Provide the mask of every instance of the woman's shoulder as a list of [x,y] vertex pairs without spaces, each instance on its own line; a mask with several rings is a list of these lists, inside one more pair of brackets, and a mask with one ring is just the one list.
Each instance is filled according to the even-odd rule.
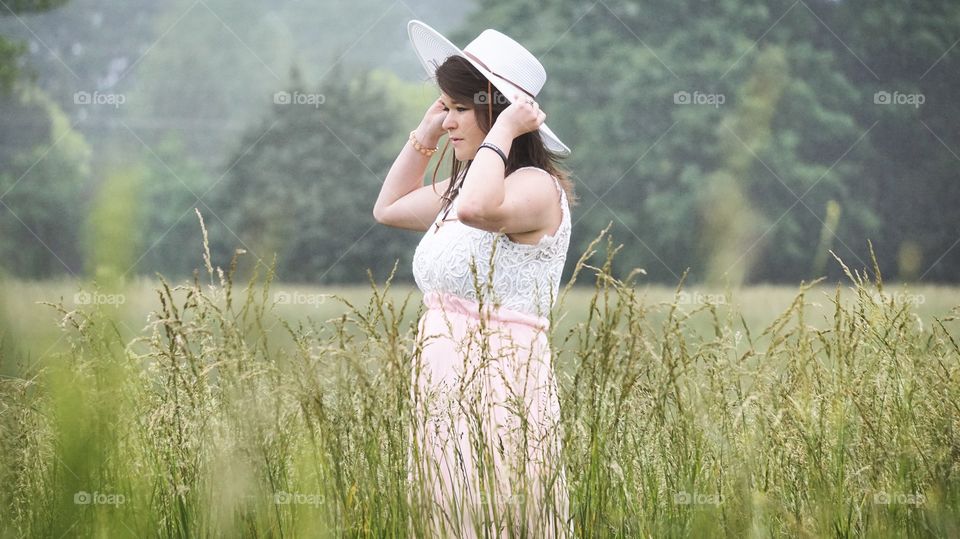
[[506,176],[507,178],[526,177],[535,178],[539,176],[544,176],[553,180],[553,182],[559,185],[559,181],[557,177],[542,168],[534,166],[526,166],[516,169]]
[[514,170],[510,175],[512,175],[521,171],[530,170],[539,171],[551,177],[555,177],[544,169],[536,166],[531,165],[527,166],[520,167]]
[[529,175],[533,177],[541,175],[545,176],[553,180],[552,182],[563,197],[564,195],[564,190],[562,187],[558,178],[544,169],[536,166],[524,166],[513,171],[507,178],[514,177],[514,175],[523,176]]

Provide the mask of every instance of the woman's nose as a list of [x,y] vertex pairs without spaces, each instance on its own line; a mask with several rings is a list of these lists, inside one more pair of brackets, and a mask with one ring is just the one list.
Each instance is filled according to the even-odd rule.
[[453,116],[452,111],[446,114],[442,123],[442,129],[449,130],[455,127],[455,123],[453,120]]

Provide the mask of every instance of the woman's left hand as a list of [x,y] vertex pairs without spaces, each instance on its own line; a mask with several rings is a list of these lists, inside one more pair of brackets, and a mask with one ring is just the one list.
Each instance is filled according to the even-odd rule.
[[525,94],[515,94],[513,102],[499,115],[495,123],[501,124],[510,131],[514,138],[528,132],[538,129],[540,125],[544,123],[547,114],[541,110],[537,102]]

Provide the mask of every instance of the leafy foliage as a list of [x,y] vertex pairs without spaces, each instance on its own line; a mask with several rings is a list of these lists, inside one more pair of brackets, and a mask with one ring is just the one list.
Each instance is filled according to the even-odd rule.
[[[236,163],[211,196],[211,207],[221,219],[218,237],[227,238],[230,246],[219,245],[220,260],[228,258],[235,248],[244,248],[268,262],[274,253],[278,255],[278,273],[283,280],[329,283],[355,282],[370,267],[388,273],[396,258],[409,259],[414,246],[412,233],[384,228],[372,219],[372,207],[397,148],[402,146],[396,100],[366,74],[353,79],[336,75],[316,91],[304,89],[295,73],[289,91],[292,103],[274,105],[269,115],[243,137],[231,160]],[[295,102],[298,96],[316,101],[316,105]]]
[[[221,258],[244,246],[266,260],[278,253],[281,276],[313,282],[361,281],[366,268],[385,271],[400,259],[399,278],[408,278],[413,234],[376,226],[368,216],[373,192],[424,108],[410,80],[425,80],[406,40],[403,23],[411,17],[426,19],[462,46],[486,28],[497,28],[528,46],[546,65],[550,78],[540,98],[552,127],[575,150],[569,161],[580,197],[571,252],[582,251],[586,239],[613,221],[615,234],[629,246],[612,269],[617,276],[642,266],[652,281],[676,282],[687,267],[692,280],[736,283],[843,277],[825,262],[829,249],[866,267],[866,240],[872,240],[885,273],[906,280],[956,280],[960,259],[957,243],[960,137],[955,127],[960,105],[955,98],[960,11],[943,2],[922,2],[906,8],[900,2],[719,0],[713,3],[615,0],[594,3],[520,0],[439,13],[429,0],[403,2],[329,0],[320,11],[291,0],[272,4],[217,1],[108,5],[101,0],[77,0],[41,17],[0,19],[0,88],[33,78],[53,103],[68,111],[75,91],[113,91],[127,96],[123,108],[81,106],[69,122],[91,142],[98,167],[91,175],[36,179],[42,167],[29,172],[56,208],[58,199],[86,201],[76,190],[94,194],[110,171],[141,158],[151,176],[140,200],[144,256],[134,271],[186,274],[193,268],[174,241],[187,241],[189,225],[175,224],[207,189],[231,243],[216,246]],[[51,144],[43,111],[7,102],[0,132],[0,165],[7,187]],[[63,264],[32,236],[18,241],[18,275],[52,275],[77,267],[69,247],[54,249]],[[330,97],[322,107],[270,107],[273,93],[294,88],[283,75],[293,64],[303,71],[303,87]],[[391,99],[365,103],[336,96],[341,77],[370,72],[366,81]],[[15,212],[36,213],[31,229],[80,230],[85,215],[10,206]],[[923,105],[883,105],[874,101],[878,92],[923,96]],[[723,98],[716,104],[677,103],[682,93]],[[63,2],[16,2],[12,9],[59,6]],[[335,66],[350,65],[355,71],[345,75]]]

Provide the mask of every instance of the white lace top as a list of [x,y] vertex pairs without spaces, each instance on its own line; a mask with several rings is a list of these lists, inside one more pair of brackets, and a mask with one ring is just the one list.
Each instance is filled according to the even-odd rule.
[[[443,292],[479,302],[470,263],[475,260],[477,281],[485,304],[498,306],[546,318],[556,300],[571,235],[571,218],[566,195],[556,178],[553,179],[560,194],[562,220],[555,234],[545,234],[536,245],[515,243],[504,234],[471,227],[451,218],[456,216],[458,198],[454,199],[450,213],[437,230],[435,225],[442,220],[442,211],[418,244],[413,259],[413,272],[416,283],[422,293]],[[491,252],[493,250],[493,277],[492,290],[488,282]]]

